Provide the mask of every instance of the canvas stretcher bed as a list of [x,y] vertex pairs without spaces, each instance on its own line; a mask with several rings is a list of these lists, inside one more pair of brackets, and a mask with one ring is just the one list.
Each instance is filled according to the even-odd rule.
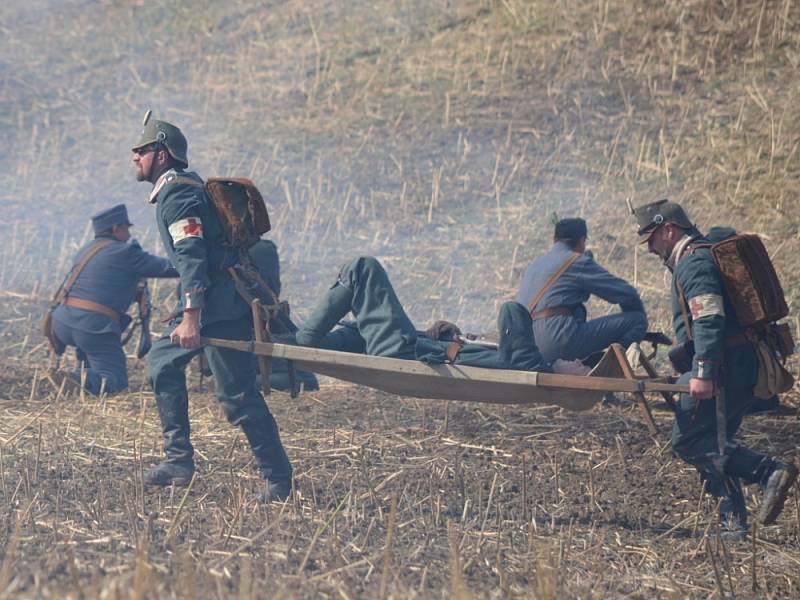
[[636,396],[648,425],[655,426],[644,398],[645,393],[669,394],[688,391],[688,386],[674,384],[660,377],[636,378],[620,346],[612,345],[588,375],[584,376],[482,368],[447,364],[430,365],[417,361],[372,356],[259,341],[236,341],[213,338],[203,338],[204,344],[250,352],[262,357],[290,360],[297,369],[309,371],[403,396],[431,399],[525,405],[537,404],[552,405],[576,411],[588,410],[601,401],[606,392],[627,392]]

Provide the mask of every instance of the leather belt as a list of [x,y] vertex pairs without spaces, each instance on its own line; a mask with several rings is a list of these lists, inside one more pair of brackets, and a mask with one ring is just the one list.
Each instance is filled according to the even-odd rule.
[[731,348],[752,343],[743,332],[735,335],[724,337],[724,348]]
[[454,364],[456,359],[460,352],[462,347],[462,344],[456,341],[449,344],[446,350],[446,356],[449,363]]
[[64,303],[65,305],[102,314],[110,318],[118,324],[120,323],[120,314],[116,311],[106,306],[89,300],[72,297],[67,297]]
[[546,308],[536,311],[531,314],[531,317],[534,321],[543,319],[548,317],[555,316],[572,316],[572,309],[565,307],[552,307],[550,308]]

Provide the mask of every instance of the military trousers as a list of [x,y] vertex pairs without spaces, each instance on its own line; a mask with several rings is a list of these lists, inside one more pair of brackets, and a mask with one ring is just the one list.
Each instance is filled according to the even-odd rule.
[[[185,464],[193,462],[193,448],[191,443],[185,368],[194,356],[203,351],[214,377],[217,399],[224,411],[229,422],[242,428],[255,455],[264,478],[276,482],[291,481],[292,469],[280,439],[277,424],[256,384],[256,357],[249,353],[209,346],[193,349],[185,349],[171,342],[170,335],[178,323],[174,323],[169,332],[154,343],[149,355],[150,378],[156,398],[161,421],[166,461]],[[252,340],[252,323],[247,317],[235,320],[211,323],[202,328],[202,336],[238,340]]]
[[[417,332],[402,306],[383,266],[374,257],[359,257],[344,265],[341,269],[335,282],[321,299],[309,318],[296,334],[297,344],[328,349],[405,359],[414,359]],[[355,317],[355,323],[338,329],[334,329],[338,322],[350,313]]]
[[[334,284],[322,298],[310,317],[295,335],[299,344],[327,349],[404,359],[416,359],[431,363],[441,363],[447,360],[446,351],[451,342],[431,340],[416,330],[403,308],[382,265],[373,257],[359,257],[343,266]],[[550,371],[550,367],[543,359],[534,342],[530,316],[524,306],[510,301],[502,307],[498,319],[500,338],[499,349],[473,344],[464,344],[456,358],[455,364],[491,368]],[[335,325],[350,312],[356,320],[334,329]]]
[[[718,460],[719,454],[716,418],[716,398],[697,401],[688,394],[681,394],[672,434],[672,445],[674,453],[683,460],[695,466],[706,483],[708,491],[716,496],[728,496],[731,485],[726,479],[739,479],[748,484],[765,484],[775,465],[775,461],[769,457],[754,451],[735,441],[735,436],[749,407],[754,400],[752,392],[757,375],[757,361],[752,347],[747,345],[732,349],[727,355],[723,368],[726,410],[726,431],[728,442],[722,463],[723,473],[719,472]],[[684,373],[677,383],[685,384],[689,382],[692,373]]]
[[[117,393],[128,387],[128,381],[126,359],[121,343],[119,334],[112,331],[107,331],[100,333],[89,332],[72,327],[58,319],[53,319],[53,325],[54,331],[59,340],[66,345],[75,347],[78,361],[83,367],[85,374],[85,389],[89,392],[96,395],[103,391],[109,394]],[[81,375],[80,370],[70,374],[76,381],[80,381]]]
[[613,343],[620,343],[624,348],[637,341],[641,341],[647,329],[647,318],[644,312],[636,311],[628,311],[597,318],[589,321],[583,321],[570,316],[551,316],[534,322],[534,334],[538,345],[545,359],[551,362],[557,359],[571,360],[584,358],[607,348]]

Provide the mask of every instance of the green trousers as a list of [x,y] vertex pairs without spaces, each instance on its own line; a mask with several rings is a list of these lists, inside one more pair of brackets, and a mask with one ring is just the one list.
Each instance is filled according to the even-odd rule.
[[[291,481],[292,468],[281,442],[277,425],[255,383],[256,365],[254,354],[210,346],[194,349],[184,349],[172,343],[169,334],[179,323],[173,323],[170,332],[155,342],[148,356],[150,376],[160,415],[166,461],[185,464],[193,462],[193,448],[191,443],[185,368],[194,356],[204,351],[209,366],[214,375],[217,399],[224,411],[229,422],[240,427],[244,432],[256,458],[263,477],[275,482]],[[202,336],[238,340],[251,340],[253,326],[248,318],[242,319],[212,323],[202,328]]]

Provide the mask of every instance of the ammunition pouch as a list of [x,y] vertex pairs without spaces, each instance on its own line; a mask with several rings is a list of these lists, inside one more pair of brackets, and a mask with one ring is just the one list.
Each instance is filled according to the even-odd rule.
[[758,362],[758,378],[752,394],[757,398],[767,400],[778,394],[791,390],[794,385],[794,377],[785,367],[769,344],[760,340],[755,346]]
[[794,353],[794,343],[790,326],[786,323],[770,323],[755,337],[756,341],[754,345],[758,360],[758,379],[753,391],[755,397],[761,399],[769,399],[776,395],[791,390],[794,384],[794,378],[784,365],[785,361]]
[[691,371],[693,360],[695,353],[693,340],[686,340],[688,341],[672,346],[669,351],[668,356],[669,360],[676,372],[680,374]]
[[768,335],[769,345],[785,360],[789,358],[795,352],[795,342],[792,335],[791,328],[788,323],[772,324]]

